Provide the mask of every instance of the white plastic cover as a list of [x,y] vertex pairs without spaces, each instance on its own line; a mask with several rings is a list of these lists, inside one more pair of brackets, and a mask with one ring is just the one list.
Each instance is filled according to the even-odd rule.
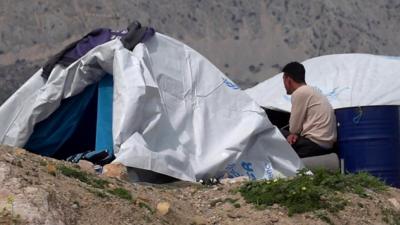
[[25,144],[32,132],[34,125],[43,120],[58,108],[61,100],[77,94],[87,86],[100,80],[105,73],[113,74],[114,78],[113,111],[113,137],[116,162],[120,162],[127,166],[154,171],[184,180],[192,181],[203,178],[227,174],[233,177],[247,175],[253,179],[270,179],[280,176],[292,176],[303,166],[300,160],[276,127],[272,126],[264,112],[245,92],[241,90],[213,65],[197,52],[182,43],[161,34],[157,34],[145,44],[138,44],[132,52],[125,49],[119,40],[114,40],[95,48],[67,68],[55,67],[47,81],[42,79],[39,71],[0,108],[0,139],[1,143],[21,147]]
[[[328,55],[310,59],[303,62],[306,70],[306,81],[308,85],[316,87],[326,96],[334,108],[375,105],[400,105],[400,79],[398,79],[400,68],[400,57],[379,56],[366,54],[340,54],[336,55]],[[289,112],[291,107],[290,98],[286,93],[282,79],[282,73],[281,73],[245,91],[260,105],[268,108],[277,109]]]

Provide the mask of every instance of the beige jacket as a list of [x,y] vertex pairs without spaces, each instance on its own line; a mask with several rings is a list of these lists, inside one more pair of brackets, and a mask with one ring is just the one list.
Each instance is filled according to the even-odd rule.
[[336,140],[337,137],[336,122],[334,111],[328,100],[318,89],[305,85],[295,90],[292,94],[291,101],[292,104],[291,113],[289,124],[290,128],[290,133],[298,134],[307,138],[325,148],[332,148],[333,144]]

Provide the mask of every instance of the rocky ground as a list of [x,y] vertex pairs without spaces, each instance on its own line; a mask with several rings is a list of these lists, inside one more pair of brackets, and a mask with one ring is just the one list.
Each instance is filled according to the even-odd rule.
[[[379,194],[371,192],[364,198],[349,194],[345,196],[349,204],[345,209],[337,213],[316,212],[312,213],[299,214],[289,217],[286,209],[278,205],[274,205],[265,209],[257,209],[252,205],[245,202],[239,193],[235,191],[242,183],[230,183],[207,186],[195,183],[179,182],[159,185],[143,183],[131,183],[120,179],[105,177],[91,173],[83,177],[81,170],[78,165],[52,159],[32,154],[22,149],[1,146],[0,151],[0,224],[45,224],[49,225],[98,224],[206,224],[325,224],[399,224],[394,220],[400,213],[400,193],[398,189],[391,188],[387,191]],[[70,171],[80,171],[75,174]]]

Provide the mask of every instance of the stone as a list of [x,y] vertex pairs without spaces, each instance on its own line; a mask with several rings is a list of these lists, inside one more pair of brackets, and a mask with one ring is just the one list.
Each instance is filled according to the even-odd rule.
[[78,163],[78,167],[79,165],[80,169],[86,172],[93,173],[95,173],[94,164],[92,162],[85,160],[80,160]]
[[197,215],[193,217],[192,224],[199,225],[205,225],[207,224],[207,220],[203,217]]
[[279,222],[279,217],[275,216],[272,216],[270,219],[270,220],[272,223],[276,223]]
[[228,217],[234,219],[243,217],[241,215],[236,212],[229,212],[227,215]]
[[229,184],[240,183],[244,182],[249,181],[249,178],[246,176],[239,176],[241,177],[229,178],[225,178],[220,180],[220,183],[225,185]]
[[6,180],[6,179],[10,172],[10,168],[6,163],[0,162],[0,183],[3,184]]
[[56,166],[52,163],[48,163],[47,166],[47,172],[52,175],[56,175],[56,170],[57,172]]
[[26,150],[20,148],[16,148],[18,149],[15,149],[15,155],[20,156],[24,155],[26,152]]
[[400,210],[400,205],[398,201],[394,198],[391,198],[387,200],[394,206],[396,210]]
[[163,216],[169,213],[170,209],[170,203],[166,202],[161,202],[157,204],[157,209],[158,215],[159,213],[162,217]]
[[120,163],[111,163],[113,164],[108,164],[103,167],[103,174],[104,176],[116,178],[122,180],[128,180],[128,174],[126,166]]

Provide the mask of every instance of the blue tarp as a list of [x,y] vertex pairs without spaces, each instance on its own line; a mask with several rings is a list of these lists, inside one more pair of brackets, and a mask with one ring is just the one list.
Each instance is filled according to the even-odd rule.
[[60,107],[46,119],[35,125],[33,133],[25,146],[25,148],[32,152],[46,156],[54,156],[64,143],[72,136],[79,124],[90,101],[95,94],[97,85],[91,85],[78,95],[69,98],[62,101]]
[[112,128],[112,119],[113,87],[113,77],[110,75],[106,75],[99,83],[98,91],[97,114],[96,144],[95,148],[96,152],[106,150],[109,156],[113,156],[114,152],[113,151]]
[[37,154],[64,159],[72,155],[85,152],[85,154],[81,154],[77,159],[83,157],[88,159],[104,161],[113,158],[112,121],[112,115],[113,77],[107,74],[99,83],[89,86],[81,93],[76,96],[63,100],[59,108],[51,115],[46,119],[35,126],[33,133],[25,146],[25,148]]

